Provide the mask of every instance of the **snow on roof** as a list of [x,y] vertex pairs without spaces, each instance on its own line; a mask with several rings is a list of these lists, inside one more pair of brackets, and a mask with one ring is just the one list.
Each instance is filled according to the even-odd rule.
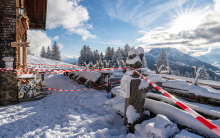
[[185,90],[189,90],[190,86],[189,85],[186,81],[182,80],[167,80],[163,82],[162,85],[162,86],[174,88],[179,89]]
[[211,89],[207,89],[207,87],[197,86],[193,84],[192,84],[189,89],[190,94],[191,93],[195,93],[193,94],[202,96],[207,97],[208,97],[216,99],[220,99],[220,91],[215,90]]

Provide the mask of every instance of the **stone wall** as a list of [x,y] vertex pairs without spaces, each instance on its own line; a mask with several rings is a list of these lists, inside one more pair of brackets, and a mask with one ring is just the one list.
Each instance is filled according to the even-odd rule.
[[[4,68],[5,67],[5,63],[2,59],[5,57],[12,57],[14,58],[13,67],[14,69],[18,64],[17,60],[18,54],[16,48],[12,47],[11,46],[11,42],[20,42],[20,40],[23,42],[27,42],[27,32],[23,27],[23,23],[22,25],[21,19],[15,19],[11,17],[15,15],[18,16],[16,9],[16,7],[20,7],[20,5],[19,0],[0,0],[0,68]],[[17,92],[15,91],[18,85],[19,86],[20,85],[15,78],[12,77],[5,73],[0,71],[0,105],[2,105],[13,104],[17,102]],[[21,0],[21,5],[23,9],[24,7],[23,0]],[[11,75],[19,77],[18,76],[17,74],[13,74]]]
[[[16,14],[16,1],[14,0],[0,0],[0,17],[1,15],[0,24],[0,68],[4,68],[5,66],[4,62],[2,60],[3,57],[8,57],[10,56],[15,58],[16,50],[16,48],[11,47],[11,42],[15,42],[16,40],[16,35],[15,31],[16,27],[16,21],[12,16]],[[15,69],[16,65],[15,60],[14,61],[13,66]]]

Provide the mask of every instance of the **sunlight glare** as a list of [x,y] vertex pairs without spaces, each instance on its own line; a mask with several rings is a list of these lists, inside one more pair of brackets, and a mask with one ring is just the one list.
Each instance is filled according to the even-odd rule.
[[182,31],[189,31],[195,29],[201,22],[201,17],[195,16],[192,14],[184,14],[186,15],[182,15],[176,18],[176,20],[174,20],[173,25],[173,27],[171,27],[171,31],[174,32],[178,33]]

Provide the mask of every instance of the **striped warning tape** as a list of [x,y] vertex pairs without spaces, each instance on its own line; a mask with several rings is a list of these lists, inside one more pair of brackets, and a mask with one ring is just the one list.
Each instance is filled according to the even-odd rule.
[[[14,72],[12,73],[23,74],[46,74],[59,73],[68,72],[83,71],[105,71],[112,70],[125,69],[129,69],[129,67],[124,67],[126,68],[111,68],[99,69],[95,69],[81,70],[52,70],[44,69],[46,70],[40,69],[41,70],[35,69],[28,69],[31,71],[55,71],[57,72],[53,72],[41,73],[34,73],[20,72]],[[0,68],[1,69],[0,72],[2,69],[7,70],[8,70],[8,68]],[[12,70],[16,70],[18,69],[14,69]],[[10,71],[5,71],[8,72]],[[24,70],[26,70],[25,68]]]
[[151,81],[142,75],[137,71],[135,69],[135,72],[139,74],[142,77],[150,84],[163,94],[166,96],[180,107],[184,110],[190,114],[199,121],[214,132],[218,135],[220,136],[220,128],[206,119],[196,112],[189,107],[185,105],[180,101],[166,91],[161,88]]
[[83,65],[85,64],[72,65],[57,65],[43,64],[29,63],[26,64],[33,65],[43,66],[47,66],[60,67],[75,67],[80,68],[84,68],[86,67],[81,67],[77,65]]
[[[54,73],[61,74],[65,71],[62,71],[58,72],[54,72],[40,73],[34,73],[20,72],[13,72],[11,73],[22,74],[53,74]],[[0,70],[1,71],[6,72],[10,72],[10,73],[12,72],[8,71]]]
[[[91,88],[78,89],[74,90],[68,90],[58,89],[50,88],[42,87],[35,85],[37,87],[48,90],[59,91],[80,91],[85,90],[98,88],[113,84],[122,80],[118,80],[114,82],[113,82],[103,85]],[[12,77],[16,78],[16,79],[25,83],[30,83],[26,81],[18,78],[8,73],[6,73]],[[32,83],[31,85],[33,85]]]

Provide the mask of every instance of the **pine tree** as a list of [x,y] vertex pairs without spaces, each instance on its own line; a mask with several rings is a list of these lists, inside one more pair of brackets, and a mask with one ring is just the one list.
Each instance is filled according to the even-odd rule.
[[101,51],[100,56],[100,60],[103,61],[104,59],[103,53]]
[[111,61],[112,65],[112,66],[117,67],[117,59],[118,61],[123,60],[124,56],[124,50],[119,47],[118,48],[115,53],[114,56],[113,56]]
[[214,81],[217,81],[218,80],[216,76],[214,77]]
[[46,57],[46,52],[44,46],[43,46],[41,50],[40,56],[42,57]]
[[107,60],[107,63],[110,59],[111,60],[110,67],[114,66],[113,65],[113,64],[112,60],[114,55],[115,55],[115,51],[113,47],[112,48],[108,46],[105,51],[105,55],[104,60]]
[[98,50],[94,50],[94,59],[93,64],[95,64],[97,60],[99,61],[100,60],[100,56]]
[[157,63],[158,68],[162,65],[164,65],[164,69],[167,67],[169,67],[168,55],[167,55],[166,51],[162,48],[160,55],[157,57],[156,65]]
[[189,77],[190,75],[188,71],[186,72],[185,73],[184,77]]
[[51,55],[51,51],[49,45],[47,48],[46,58],[52,59],[50,58],[52,58]]
[[51,53],[52,57],[53,60],[61,61],[60,50],[59,52],[59,47],[56,42],[55,40],[53,47],[52,48],[52,55]]
[[84,45],[80,52],[80,56],[78,60],[79,65],[80,64],[84,64],[82,63],[86,62],[86,55],[87,57],[86,53],[87,55],[86,51],[87,49],[86,45]]
[[[128,52],[130,49],[130,47],[127,43],[124,47],[124,59],[123,59],[125,62],[128,56]],[[145,61],[146,61],[146,60],[145,59]],[[143,63],[142,64],[143,66]]]
[[148,68],[146,58],[144,54],[142,61],[142,68]]
[[108,46],[106,50],[105,51],[105,60],[107,60],[107,61],[112,59],[112,51],[111,47]]
[[190,72],[189,77],[192,78],[193,78],[193,76],[192,72]]
[[200,79],[205,80],[209,80],[210,78],[209,73],[208,75],[207,70],[203,64],[202,69],[200,73],[199,78]]
[[27,55],[31,55],[32,54],[29,48],[27,48]]
[[180,76],[180,74],[179,70],[175,70],[173,71],[174,75],[179,76]]
[[89,64],[89,63],[94,61],[94,55],[90,47],[89,48],[89,44],[86,48],[86,63]]

